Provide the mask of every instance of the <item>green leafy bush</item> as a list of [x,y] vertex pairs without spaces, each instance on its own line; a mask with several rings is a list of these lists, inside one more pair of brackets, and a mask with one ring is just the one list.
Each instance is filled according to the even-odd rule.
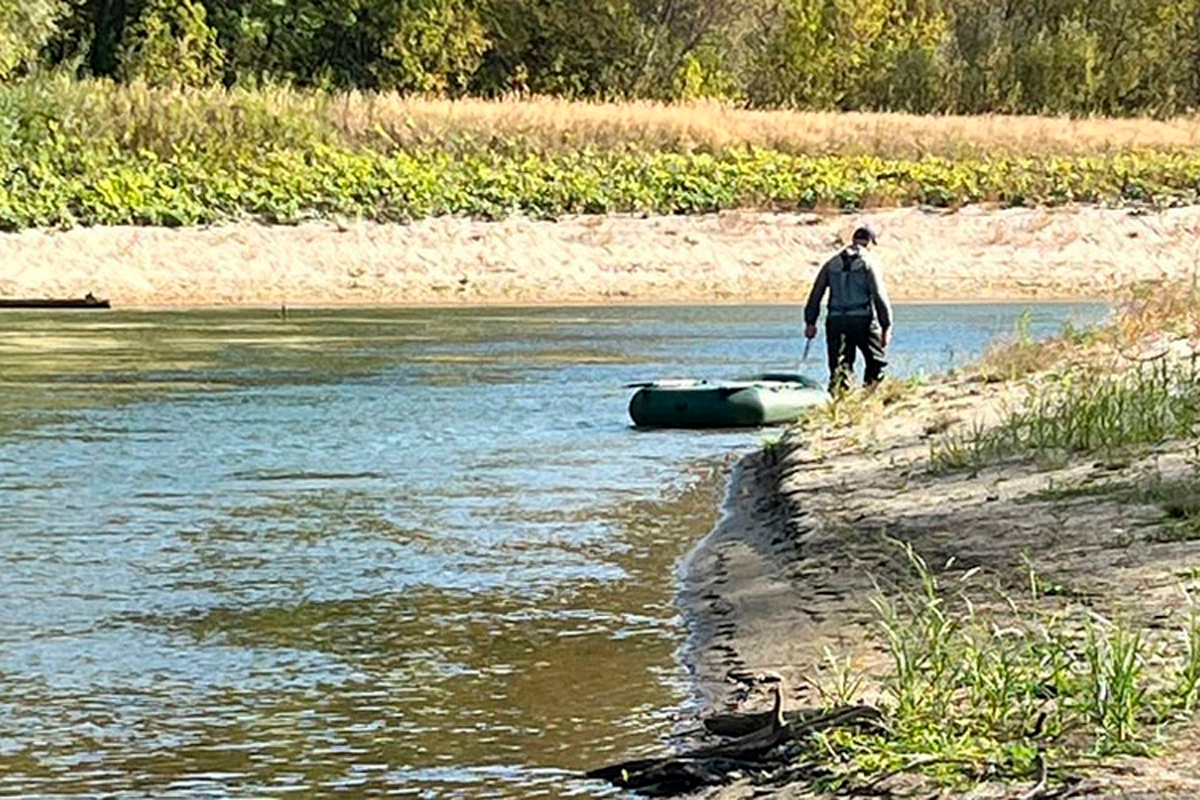
[[0,79],[8,77],[13,71],[33,61],[42,45],[55,32],[57,21],[66,6],[61,0],[0,0]]
[[200,86],[212,83],[219,74],[224,55],[216,41],[216,34],[207,24],[205,7],[195,0],[150,0],[125,36],[123,51],[120,57],[122,76],[125,80],[144,80],[154,84],[189,86]]
[[[610,212],[699,213],[735,208],[802,209],[924,204],[949,207],[988,200],[1002,204],[1121,203],[1186,204],[1200,197],[1200,153],[1186,150],[1098,150],[1030,156],[1004,151],[989,155],[950,147],[947,155],[881,157],[860,152],[811,152],[732,143],[685,152],[653,129],[635,125],[578,146],[525,134],[487,139],[448,124],[445,130],[398,139],[376,120],[382,96],[303,94],[288,90],[164,90],[142,81],[126,87],[72,81],[59,75],[0,87],[0,224],[7,228],[133,223],[182,225],[245,217],[284,222],[339,214],[379,220],[405,220],[448,214],[499,217],[517,213],[543,217]],[[387,124],[400,125],[392,108]],[[510,109],[523,113],[531,109],[516,103]]]
[[140,223],[157,224],[164,219],[186,224],[247,216],[279,221],[342,214],[381,220],[406,220],[449,213],[494,218],[519,213],[542,217],[605,212],[701,213],[741,207],[788,209],[931,203],[953,205],[980,201],[1058,203],[1076,202],[1117,203],[1132,200],[1114,174],[1135,174],[1157,203],[1195,203],[1200,179],[1200,157],[1134,155],[1049,162],[1032,160],[973,160],[950,162],[935,157],[911,161],[835,156],[792,156],[770,151],[732,151],[717,155],[583,153],[554,155],[524,155],[487,152],[455,156],[431,149],[396,153],[358,152],[318,141],[302,147],[251,147],[236,141],[206,151],[183,145],[165,155],[148,148],[131,149],[113,141],[86,140],[49,124],[34,148],[0,150],[0,212],[9,227]]

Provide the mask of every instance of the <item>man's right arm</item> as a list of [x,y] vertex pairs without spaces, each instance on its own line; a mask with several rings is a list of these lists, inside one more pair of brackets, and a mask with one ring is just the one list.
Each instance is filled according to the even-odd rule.
[[815,326],[820,315],[820,304],[828,287],[828,276],[829,264],[825,263],[819,272],[814,282],[805,307],[805,322],[807,326]]

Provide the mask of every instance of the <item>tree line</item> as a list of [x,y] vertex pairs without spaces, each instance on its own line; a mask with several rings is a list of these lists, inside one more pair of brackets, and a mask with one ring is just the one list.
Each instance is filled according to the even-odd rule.
[[0,0],[0,77],[8,79],[50,68],[121,81],[144,80],[154,84],[252,86],[276,83],[317,87],[489,96],[528,92],[574,98],[682,100],[712,98],[752,107],[957,113],[1149,114],[1163,116],[1189,112],[1200,106],[1200,0]]

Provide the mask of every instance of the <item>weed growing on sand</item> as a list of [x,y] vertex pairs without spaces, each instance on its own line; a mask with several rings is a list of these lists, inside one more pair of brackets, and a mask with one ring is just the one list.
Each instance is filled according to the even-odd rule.
[[806,431],[830,431],[845,435],[861,446],[868,445],[877,440],[877,428],[887,417],[888,409],[910,397],[914,389],[922,383],[921,377],[906,379],[886,378],[873,389],[851,389],[836,396],[833,402],[813,408],[800,419],[799,426]]
[[1030,394],[1022,404],[1008,412],[998,425],[991,427],[975,426],[971,430],[937,439],[931,445],[931,464],[935,470],[978,468],[1009,458],[1041,457],[1057,459],[1071,453],[1096,453],[1111,457],[1145,446],[1194,435],[1200,422],[1200,374],[1192,364],[1177,366],[1164,361],[1129,369],[1123,373],[1095,375],[1078,370],[1068,372]]
[[817,693],[823,706],[830,709],[841,707],[855,703],[865,686],[866,678],[864,673],[855,669],[850,656],[840,657],[827,647],[823,650],[823,659],[817,669],[818,673],[816,679],[807,682]]
[[1197,710],[1197,703],[1200,698],[1200,614],[1193,612],[1189,616],[1187,625],[1183,632],[1182,651],[1184,655],[1174,678],[1176,713],[1186,717],[1191,715]]
[[1012,335],[995,343],[987,348],[983,355],[973,366],[972,371],[986,382],[993,383],[1017,380],[1045,370],[1057,364],[1067,356],[1094,342],[1099,335],[1095,328],[1064,325],[1059,335],[1046,339],[1037,339],[1031,334],[1032,314],[1026,309],[1020,316],[1015,324]]
[[783,450],[782,443],[783,439],[782,434],[772,434],[763,436],[761,440],[760,439],[762,456],[766,464],[773,464],[777,463]]
[[1027,594],[1018,597],[975,589],[978,570],[967,571],[947,583],[908,545],[903,545],[916,585],[887,595],[880,590],[872,600],[884,650],[891,667],[882,685],[883,730],[837,731],[819,735],[806,754],[829,767],[829,788],[868,785],[897,772],[917,772],[942,784],[960,785],[987,780],[1028,780],[1046,771],[1053,777],[1067,764],[1076,765],[1118,754],[1144,754],[1156,750],[1168,723],[1184,719],[1195,710],[1200,689],[1200,618],[1194,609],[1172,630],[1143,626],[1131,619],[1106,618],[1080,603],[1042,593],[1045,584],[1030,568]]

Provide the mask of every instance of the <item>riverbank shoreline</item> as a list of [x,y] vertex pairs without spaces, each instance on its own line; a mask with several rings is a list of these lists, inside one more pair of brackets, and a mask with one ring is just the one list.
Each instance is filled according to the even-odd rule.
[[[691,307],[734,308],[748,306],[763,308],[798,308],[804,304],[802,299],[787,301],[752,299],[719,301],[675,300],[618,303],[595,301],[540,303],[512,303],[501,300],[468,304],[422,303],[344,303],[282,304],[278,305],[252,304],[215,305],[211,304],[132,304],[104,310],[137,313],[214,312],[230,311],[259,312],[277,317],[297,313],[395,310],[400,311],[454,311],[458,310],[537,311],[550,308],[583,310],[617,306],[625,309]],[[1032,299],[1024,297],[912,299],[905,298],[898,301],[906,305],[941,306],[985,306],[1008,305],[1028,306],[1035,303],[1105,304],[1111,299],[1102,295],[1085,295]],[[0,310],[13,312],[42,313],[48,310],[74,312],[79,309],[20,308]]]
[[[1144,487],[1193,484],[1195,466],[1189,441],[1173,441],[1129,457],[1018,461],[966,471],[930,470],[931,444],[942,435],[990,426],[1035,388],[1024,381],[991,382],[969,374],[941,378],[900,392],[867,427],[823,424],[790,429],[780,441],[742,459],[732,474],[722,522],[686,558],[679,596],[690,635],[684,657],[704,716],[761,711],[770,707],[772,686],[783,686],[784,709],[818,708],[829,703],[830,686],[851,675],[861,684],[856,701],[877,704],[886,696],[881,680],[891,667],[871,597],[888,595],[912,576],[899,542],[908,543],[944,583],[957,586],[979,574],[1015,597],[1027,590],[1032,568],[1062,602],[1076,603],[1110,619],[1127,619],[1161,633],[1186,619],[1200,563],[1200,541],[1173,528],[1170,516]],[[1200,795],[1200,735],[1194,720],[1175,729],[1166,748],[1153,756],[1116,758],[1110,770],[1084,774],[1078,795],[1182,798]],[[891,788],[933,790],[938,797],[1005,798],[1030,790],[1030,785],[985,780],[966,796],[923,784],[920,776],[895,775]],[[723,800],[752,797],[764,789],[743,779],[700,795]],[[773,798],[811,798],[808,783],[774,785]]]
[[1200,206],[1154,211],[1084,207],[1021,209],[974,206],[954,211],[896,208],[849,214],[738,212],[672,217],[609,215],[564,217],[553,221],[517,217],[494,222],[443,217],[402,225],[355,221],[276,226],[247,223],[181,229],[119,226],[0,234],[0,297],[81,297],[89,291],[121,308],[146,310],[227,307],[266,308],[417,306],[425,307],[802,302],[817,270],[857,225],[868,221],[880,231],[880,250],[893,300],[905,302],[1081,300],[1104,296],[1116,285],[1140,280],[1184,278],[1193,270],[1196,231],[1200,229]]

